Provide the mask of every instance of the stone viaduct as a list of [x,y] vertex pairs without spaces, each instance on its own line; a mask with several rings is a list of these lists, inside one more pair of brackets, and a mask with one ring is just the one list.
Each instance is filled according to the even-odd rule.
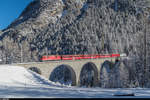
[[74,60],[68,61],[70,60],[62,61],[56,61],[40,62],[27,63],[13,64],[13,65],[17,66],[21,66],[27,69],[34,67],[38,68],[41,72],[40,74],[45,77],[45,78],[50,79],[50,77],[53,71],[57,68],[63,65],[67,67],[70,70],[71,74],[72,86],[79,86],[80,84],[80,76],[81,72],[84,68],[85,67],[89,66],[90,67],[94,70],[94,78],[93,80],[94,86],[98,86],[98,84],[100,80],[100,71],[102,67],[105,62],[112,62],[113,64],[117,61],[120,60],[120,56],[119,58],[108,58],[98,59],[94,59],[78,60]]

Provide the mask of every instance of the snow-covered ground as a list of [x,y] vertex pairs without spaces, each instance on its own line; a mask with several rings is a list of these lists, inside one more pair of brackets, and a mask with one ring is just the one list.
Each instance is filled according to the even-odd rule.
[[[144,89],[140,88],[132,89],[105,89],[97,87],[98,88],[92,88],[76,87],[61,85],[59,83],[55,83],[48,80],[41,76],[22,67],[16,66],[1,65],[0,68],[0,98],[150,98],[150,89]],[[112,96],[115,94],[120,94],[122,93],[133,93],[136,95],[134,96],[123,96],[125,97],[118,96]]]

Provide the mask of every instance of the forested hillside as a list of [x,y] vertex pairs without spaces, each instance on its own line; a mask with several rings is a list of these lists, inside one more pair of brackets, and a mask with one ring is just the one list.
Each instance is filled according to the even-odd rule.
[[124,63],[135,73],[131,80],[134,85],[138,84],[141,86],[149,86],[149,84],[144,84],[145,76],[150,77],[149,73],[150,51],[150,16],[150,0],[35,0],[29,4],[19,17],[13,22],[4,30],[2,32],[0,36],[0,55],[1,59],[7,63],[24,62],[39,61],[40,57],[44,55],[54,55],[77,54],[95,54],[118,53],[126,53],[129,59],[125,59]]

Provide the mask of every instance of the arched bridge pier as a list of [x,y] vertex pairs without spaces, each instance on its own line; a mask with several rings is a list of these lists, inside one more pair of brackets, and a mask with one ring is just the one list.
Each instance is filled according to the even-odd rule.
[[87,67],[89,70],[93,70],[93,72],[92,72],[94,76],[92,80],[93,80],[93,84],[94,86],[98,86],[100,79],[100,70],[102,66],[107,60],[108,63],[108,61],[113,63],[113,64],[117,61],[121,59],[119,58],[105,58],[101,59],[93,59],[77,60],[68,60],[62,61],[64,60],[56,61],[40,62],[28,63],[12,64],[16,66],[21,66],[27,69],[32,69],[30,70],[39,69],[35,71],[40,74],[45,77],[45,78],[50,79],[56,69],[62,66],[65,66],[68,70],[70,74],[70,77],[72,81],[72,86],[81,86],[79,85],[83,82],[80,81],[82,77],[82,74],[86,74],[86,71],[85,73],[83,72]]

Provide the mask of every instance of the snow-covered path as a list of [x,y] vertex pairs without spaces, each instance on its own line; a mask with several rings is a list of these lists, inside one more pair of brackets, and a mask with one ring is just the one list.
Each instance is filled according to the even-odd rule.
[[2,86],[0,90],[0,97],[3,98],[119,98],[121,97],[113,96],[113,94],[120,93],[135,93],[135,96],[125,96],[120,98],[123,98],[150,98],[150,90],[148,89],[109,89],[93,88],[94,89],[88,88],[78,88],[72,87],[68,88],[64,87],[32,87],[8,87]]
[[[16,66],[8,66],[4,65],[6,66],[0,66],[0,98],[118,98],[115,96],[113,96],[113,94],[128,93],[133,93],[136,95],[129,97],[131,98],[150,98],[150,89],[143,89],[139,88],[133,89],[103,89],[98,87],[96,88],[83,88],[67,86],[63,86],[58,83],[57,84],[48,80],[47,80],[43,77],[33,72],[29,71],[24,68]],[[123,98],[129,98],[128,96],[127,96]]]

